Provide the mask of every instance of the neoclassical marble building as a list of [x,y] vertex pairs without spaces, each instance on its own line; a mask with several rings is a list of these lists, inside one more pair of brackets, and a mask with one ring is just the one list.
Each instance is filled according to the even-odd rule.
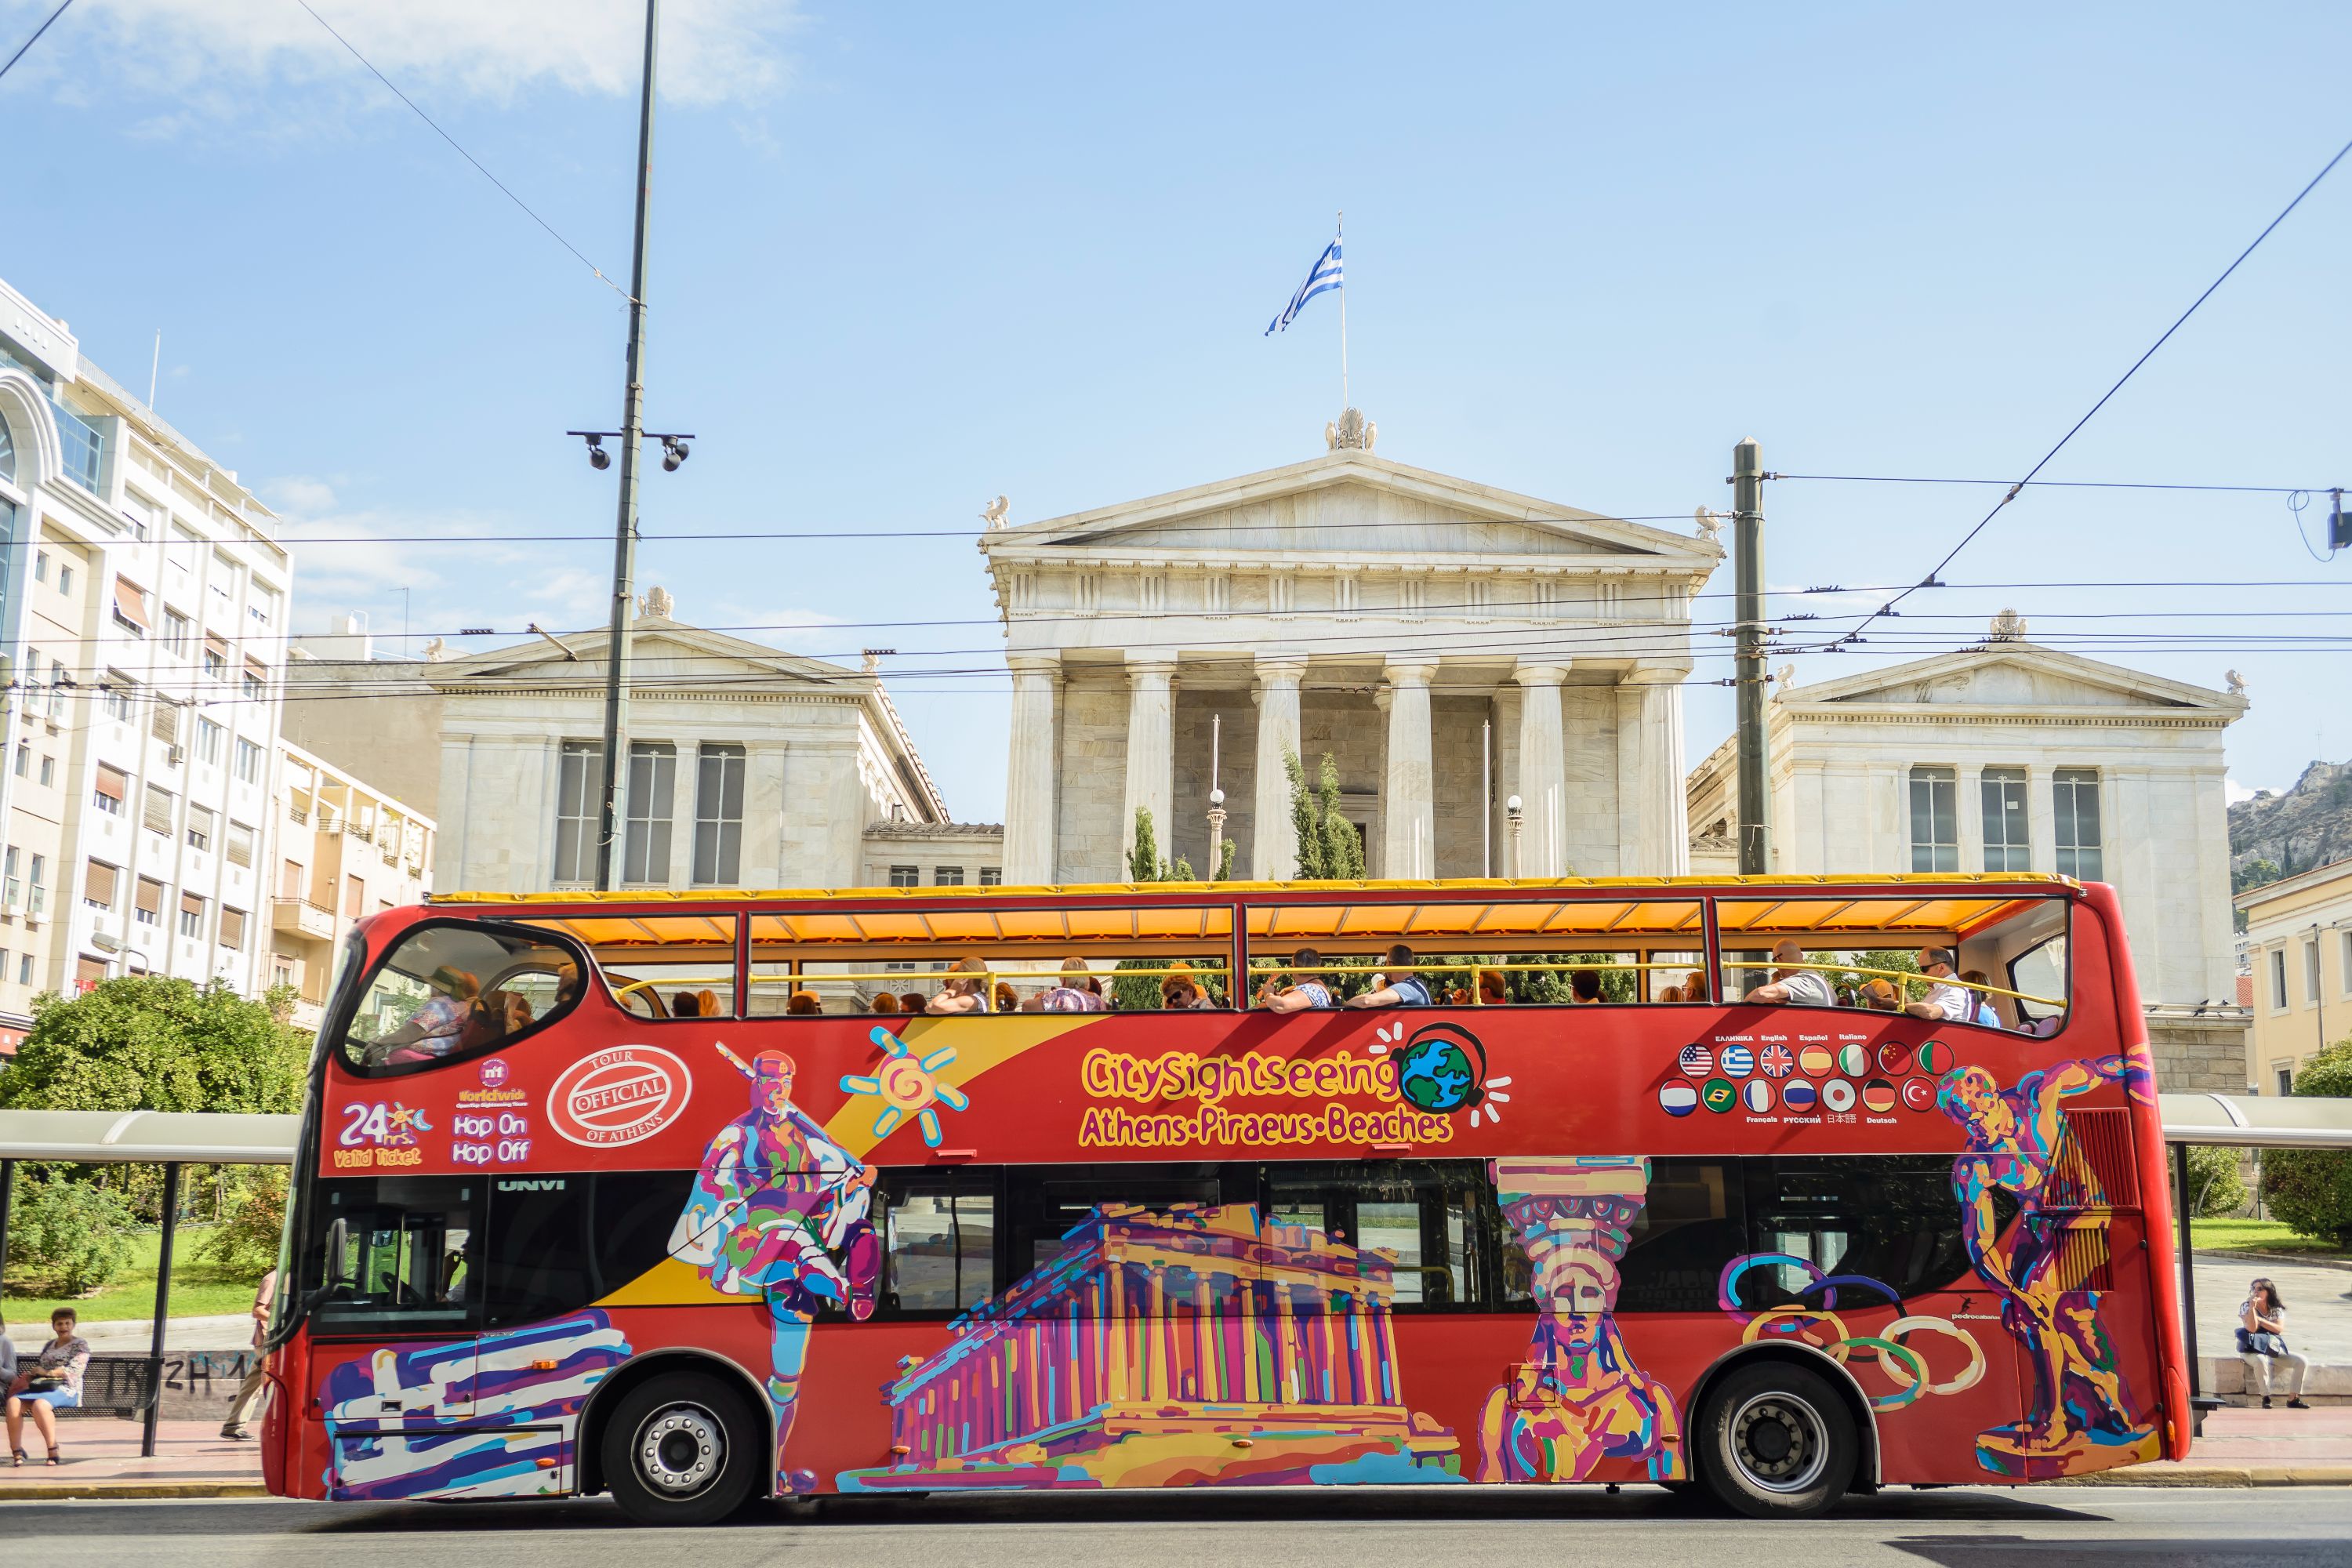
[[[981,542],[1005,626],[1013,682],[1003,878],[1014,885],[1120,879],[1138,807],[1150,810],[1162,851],[1209,873],[1212,790],[1221,790],[1238,875],[1276,879],[1295,874],[1296,848],[1283,757],[1296,751],[1310,772],[1330,752],[1374,877],[1511,875],[1522,875],[1676,873],[1685,868],[1681,684],[1690,669],[1689,601],[1723,557],[1717,544],[1378,458],[1360,420],[1332,430],[1325,456],[1269,470],[1040,521],[1006,525],[994,507]],[[1503,807],[1516,795],[1525,805],[1516,834]]]

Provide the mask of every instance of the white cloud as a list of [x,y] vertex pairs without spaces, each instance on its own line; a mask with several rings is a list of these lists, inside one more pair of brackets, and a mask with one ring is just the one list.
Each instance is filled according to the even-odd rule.
[[2235,778],[2225,779],[2225,804],[2233,805],[2252,798],[2258,793],[2277,793],[2241,784]]
[[[404,90],[500,99],[544,84],[589,94],[635,94],[642,58],[644,6],[631,0],[311,0],[319,14]],[[295,0],[83,0],[63,25],[103,34],[95,57],[136,85],[170,89],[216,111],[251,105],[247,94],[254,85],[341,84],[363,69]],[[791,74],[782,40],[798,26],[793,0],[673,0],[664,8],[658,73],[664,96],[688,104],[754,103],[778,91]],[[12,17],[27,7],[7,5]]]

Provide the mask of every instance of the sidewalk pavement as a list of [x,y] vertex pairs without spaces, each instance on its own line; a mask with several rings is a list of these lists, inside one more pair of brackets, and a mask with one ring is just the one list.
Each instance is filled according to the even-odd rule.
[[[64,1466],[47,1468],[37,1445],[22,1470],[0,1466],[0,1501],[157,1498],[254,1498],[265,1496],[255,1445],[223,1441],[210,1422],[170,1421],[161,1424],[156,1458],[140,1458],[141,1427],[131,1421],[93,1419],[59,1423]],[[2287,1485],[2352,1485],[2352,1405],[2302,1411],[2226,1408],[2210,1414],[2188,1461],[2151,1464],[2100,1473],[2062,1484],[2224,1488]]]

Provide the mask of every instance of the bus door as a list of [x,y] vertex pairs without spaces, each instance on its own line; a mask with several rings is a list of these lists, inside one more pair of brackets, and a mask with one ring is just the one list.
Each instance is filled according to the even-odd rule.
[[334,1284],[313,1314],[315,1405],[338,1439],[459,1423],[473,1415],[476,1398],[476,1308],[471,1298],[485,1180],[478,1176],[384,1176],[322,1182],[317,1213],[322,1247],[341,1252],[327,1259]]

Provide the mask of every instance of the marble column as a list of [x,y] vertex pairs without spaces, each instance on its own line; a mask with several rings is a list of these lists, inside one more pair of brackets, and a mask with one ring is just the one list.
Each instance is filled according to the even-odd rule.
[[1512,677],[1522,689],[1519,737],[1519,793],[1522,798],[1524,823],[1519,844],[1520,862],[1517,874],[1527,878],[1552,878],[1566,875],[1566,784],[1561,689],[1570,666],[1568,660],[1550,663],[1520,662]]
[[1130,684],[1130,704],[1127,740],[1126,786],[1120,829],[1122,854],[1121,879],[1126,877],[1125,855],[1134,847],[1137,813],[1149,810],[1161,858],[1171,858],[1173,777],[1172,687],[1176,666],[1173,660],[1129,659],[1126,667]]
[[1433,816],[1433,770],[1430,684],[1437,668],[1434,663],[1391,657],[1387,666],[1388,685],[1387,742],[1382,796],[1383,855],[1381,876],[1391,879],[1424,879],[1434,875]]
[[1957,791],[1957,829],[1958,847],[1958,869],[1965,873],[1978,873],[1985,870],[1985,846],[1981,763],[1962,763],[1956,765]]
[[2048,763],[2034,763],[2027,765],[2027,811],[2029,826],[2029,865],[2032,871],[2048,874],[2055,870],[2055,823],[2053,769]]
[[1675,666],[1637,668],[1620,688],[1620,746],[1633,750],[1631,816],[1633,832],[1621,849],[1620,874],[1658,877],[1685,875],[1688,870],[1688,839],[1685,779],[1681,681],[1685,672]]
[[1008,784],[1005,808],[1004,882],[1016,886],[1045,885],[1056,880],[1056,828],[1055,722],[1061,668],[1058,655],[1015,654],[1007,658],[1013,681],[1009,741]]
[[1300,742],[1300,684],[1307,668],[1305,659],[1260,657],[1256,661],[1257,730],[1255,763],[1253,836],[1249,858],[1249,876],[1255,880],[1287,880],[1296,877],[1297,847],[1285,758],[1298,752]]

